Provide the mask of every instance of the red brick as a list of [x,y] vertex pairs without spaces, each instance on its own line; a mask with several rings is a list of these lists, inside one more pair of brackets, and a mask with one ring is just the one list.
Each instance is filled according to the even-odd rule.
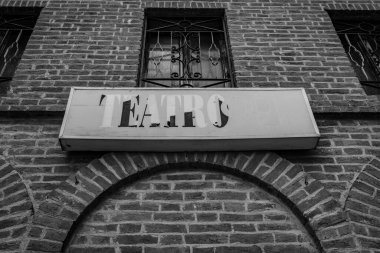
[[208,192],[207,195],[207,199],[214,200],[243,200],[247,199],[247,194],[243,192],[234,192],[223,191],[219,192]]
[[229,221],[262,221],[263,219],[263,218],[262,214],[227,214],[221,213],[220,215],[220,219],[222,222]]
[[158,242],[158,238],[157,236],[147,235],[119,235],[121,236],[117,236],[116,240],[119,244],[126,245],[145,244],[154,244]]
[[264,243],[273,243],[274,241],[274,239],[273,234],[269,233],[261,233],[257,234],[234,234],[230,236],[230,242],[233,243],[251,244]]
[[122,246],[120,247],[121,253],[139,253],[143,252],[143,248],[142,247],[134,246]]
[[142,158],[139,154],[136,154],[130,153],[129,156],[131,159],[133,163],[136,167],[136,168],[138,171],[142,170],[147,167],[147,166]]
[[346,249],[353,248],[355,247],[355,243],[353,240],[353,238],[342,238],[342,239],[327,241],[323,241],[322,244],[325,247],[323,248],[329,249],[333,248]]
[[186,226],[182,224],[183,225],[175,224],[158,224],[160,223],[154,224],[154,223],[152,224],[146,224],[145,227],[145,231],[148,233],[186,233]]
[[168,192],[154,192],[150,193],[147,193],[145,197],[146,200],[182,200],[183,198],[182,194],[179,192],[172,193]]
[[33,221],[35,225],[38,225],[50,228],[66,230],[70,228],[72,223],[72,222],[66,220],[58,219],[57,217],[55,218],[50,217],[46,216],[36,216]]
[[0,242],[0,250],[5,251],[3,252],[9,251],[7,252],[18,250],[20,250],[20,243],[22,242],[18,241],[15,241],[11,242]]
[[27,247],[28,250],[33,250],[47,252],[60,252],[62,245],[62,243],[60,242],[56,242],[40,240],[30,240]]
[[[217,221],[218,215],[215,213],[197,213],[196,216],[196,220],[199,222],[210,222]],[[221,221],[223,221],[222,219]]]
[[223,224],[213,224],[195,225],[189,225],[189,231],[190,233],[194,233],[198,232],[201,233],[206,232],[210,232],[227,231],[225,232],[231,231],[231,224],[225,223],[226,224],[221,223]]
[[224,244],[228,242],[228,236],[223,234],[186,234],[185,237],[185,242],[188,244]]
[[181,235],[164,235],[160,237],[160,244],[163,245],[171,245],[182,244],[183,240]]
[[155,159],[154,158],[153,154],[146,154],[142,155],[142,158],[147,166],[147,168],[152,168],[158,165]]
[[265,252],[272,253],[278,253],[289,252],[306,253],[310,252],[309,249],[303,246],[295,245],[275,245],[277,246],[267,245],[269,246],[264,246]]
[[[14,170],[12,166],[10,165],[6,165],[6,166],[0,169],[0,178],[2,178],[7,175],[11,173]],[[0,160],[2,160],[1,158]]]
[[141,231],[141,224],[138,224],[129,223],[125,224],[120,224],[119,226],[120,232],[121,234],[128,233],[137,233]]
[[[190,248],[188,247],[183,247],[177,246],[179,247],[165,247],[159,248],[155,247],[153,248],[149,247],[145,247],[145,253],[190,253]],[[129,253],[130,253],[130,251],[126,251]],[[140,253],[140,251],[138,252]]]
[[244,168],[244,172],[251,174],[256,170],[258,165],[259,165],[263,158],[264,158],[265,154],[264,152],[257,152]]
[[195,218],[194,214],[188,213],[166,213],[160,212],[162,213],[155,213],[154,216],[154,220],[161,221],[175,222],[186,221],[191,221],[195,220]]
[[111,153],[103,156],[102,158],[106,164],[112,168],[120,178],[123,178],[128,175],[125,173],[123,169],[116,160],[112,153]]
[[115,158],[118,160],[128,174],[131,175],[137,172],[137,169],[132,165],[131,161],[127,158],[125,154],[121,153],[114,153]]
[[111,215],[110,218],[112,222],[116,222],[131,221],[147,221],[151,220],[152,214],[153,213],[147,212],[141,212],[137,213],[116,213]]

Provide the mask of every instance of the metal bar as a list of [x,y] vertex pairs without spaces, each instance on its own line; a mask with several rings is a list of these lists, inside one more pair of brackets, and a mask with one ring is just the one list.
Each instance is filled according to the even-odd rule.
[[149,83],[163,87],[169,88],[171,86],[166,85],[151,81],[148,79],[142,79],[143,82],[145,82]]
[[[360,81],[361,84],[367,86],[373,87],[379,89],[380,89],[380,81]],[[378,85],[375,85],[376,84]]]
[[179,23],[171,21],[155,17],[150,17],[151,20],[156,20],[161,21],[175,25],[176,25]]
[[193,23],[193,25],[195,25],[207,22],[214,21],[218,20],[220,18],[212,18],[214,19],[203,20]]
[[0,77],[0,83],[5,82],[12,80],[12,77]]
[[[156,20],[168,23],[171,25],[167,25],[159,27],[148,29],[146,30],[149,32],[176,26],[183,29],[182,29],[178,31],[183,31],[183,30],[184,28],[186,32],[187,31],[187,27],[184,27],[180,25],[180,22],[183,21],[179,19],[175,20],[178,22],[163,19],[159,18],[154,18],[153,16],[152,20]],[[206,29],[206,30],[211,31],[223,32],[223,30],[220,30],[212,27],[200,25],[201,24],[218,20],[218,18],[211,19],[198,21],[196,22],[190,22],[192,21],[191,18],[188,20],[190,24],[189,27],[198,27]]]
[[204,88],[205,88],[213,86],[220,84],[226,83],[227,82],[232,80],[224,80],[226,81],[221,81],[216,83],[203,86],[200,86]]
[[[147,63],[149,62],[145,61],[146,47],[147,49],[146,40],[146,34],[147,20],[145,17],[143,25],[142,44],[142,52],[140,61],[140,65],[139,78],[141,78],[141,80],[143,80],[142,78],[145,73],[144,74],[145,65],[149,64]],[[142,86],[142,84],[140,83],[138,83],[137,86]]]
[[[190,30],[192,31],[187,31],[186,33],[210,33],[210,32],[217,33],[222,33],[224,32],[219,30],[217,31],[210,31],[198,30],[200,31],[194,30]],[[176,30],[171,30],[169,31],[160,31],[161,33],[165,33],[176,32],[185,33],[185,32],[184,31]],[[149,30],[145,31],[148,33],[154,32],[157,33],[157,31]]]
[[372,33],[356,32],[337,32],[338,35],[346,35],[344,34],[353,35],[372,35],[370,36],[380,35],[380,30],[379,33]]
[[178,80],[186,80],[203,81],[229,81],[232,79],[227,79],[205,78],[145,78],[142,80],[154,80],[161,81]]
[[209,31],[218,32],[216,31],[220,32],[224,32],[218,29],[207,27],[199,25],[194,25],[194,26],[202,28],[209,29],[208,31],[211,32]]
[[21,24],[13,23],[15,21],[23,20],[31,18],[35,18],[35,16],[23,16],[25,17],[18,18],[7,20],[5,20],[5,22],[1,24],[0,25],[1,26],[8,24],[10,24],[21,27],[23,27],[19,29],[33,29],[33,28],[22,25]]
[[[170,73],[173,73],[174,72],[173,69],[174,62],[171,60],[176,57],[173,57],[173,32],[170,32]],[[170,86],[173,86],[173,82],[172,81]]]
[[148,29],[147,32],[151,32],[155,31],[156,33],[157,30],[161,30],[162,29],[177,26],[175,25],[169,25],[167,26],[166,26],[155,28]]
[[25,28],[14,29],[2,28],[0,26],[0,30],[3,31],[16,31],[23,30],[28,31],[32,31],[35,29],[29,28],[25,29]]
[[169,25],[158,27],[157,28],[147,29],[147,31],[156,31],[154,30],[162,29],[175,26],[180,27],[178,24],[178,22],[169,21],[164,19],[156,18],[151,18],[149,19],[156,20],[164,22],[171,24],[172,25]]
[[[144,24],[147,29],[148,22],[160,21],[165,23],[158,23],[158,27],[144,30],[143,35],[144,42],[143,59],[142,67],[140,71],[142,77],[141,81],[147,83],[164,87],[189,85],[194,82],[200,82],[199,85],[206,84],[202,87],[209,87],[228,82],[233,83],[231,77],[231,62],[228,50],[225,20],[219,17],[200,20],[195,17],[174,18],[170,20],[166,20],[163,18],[147,17]],[[165,34],[165,37],[170,36],[171,58],[171,62],[168,71],[170,72],[165,74],[166,78],[148,78],[148,66],[155,57],[146,57],[153,50],[148,47],[148,36],[158,32]],[[221,63],[221,74],[223,78],[194,78],[202,75],[202,60],[199,58],[201,54],[201,34],[210,33],[217,35],[221,42],[217,44],[223,49],[219,54],[220,59],[223,63]],[[178,48],[173,49],[174,37],[178,42]],[[193,47],[193,35],[199,35]],[[178,70],[174,71],[173,67],[175,63],[178,63]],[[168,85],[160,83],[168,80],[171,84]],[[194,58],[193,53],[200,55]],[[198,41],[199,49],[195,48]],[[192,63],[198,60],[196,66]],[[224,30],[216,28],[222,26]],[[178,57],[173,58],[173,54],[175,57],[178,53]],[[223,35],[219,35],[222,31]],[[195,66],[195,69],[190,68]],[[178,28],[174,29],[176,25]],[[192,28],[195,28],[193,32]]]
[[198,33],[198,40],[199,56],[199,71],[201,74],[202,77],[204,73],[202,66],[202,56],[201,41],[201,33]]
[[[363,39],[363,36],[359,35],[358,37],[359,39],[359,43],[363,49],[362,51],[364,51],[362,54],[366,57],[370,64],[369,64],[370,66],[376,74],[378,76],[380,75],[380,71],[378,66],[374,60],[372,56],[370,51],[369,50],[365,45],[365,43]],[[370,40],[371,39],[375,41],[375,43],[377,43],[375,40],[376,38],[372,36],[370,36]],[[377,57],[374,50],[373,54]],[[368,37],[368,36],[369,35],[365,36]]]
[[227,62],[228,66],[228,76],[231,80],[231,87],[236,87],[235,82],[232,82],[232,79],[234,79],[232,71],[233,71],[233,66],[230,53],[231,53],[231,51],[229,47],[230,44],[229,39],[227,32],[228,32],[226,24],[226,18],[224,15],[224,18],[222,20],[224,32],[224,42],[226,53]]

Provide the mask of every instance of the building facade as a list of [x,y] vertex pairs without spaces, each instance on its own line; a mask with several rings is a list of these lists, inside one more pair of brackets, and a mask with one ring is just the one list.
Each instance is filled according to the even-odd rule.
[[[98,0],[0,0],[0,8],[6,31],[31,31],[28,37],[15,36],[26,45],[23,53],[14,53],[14,70],[2,75],[0,106],[0,252],[186,252],[190,253],[217,252],[291,253],[296,252],[380,252],[380,113],[378,74],[377,27],[380,23],[380,2],[375,0],[243,0],[207,1]],[[147,18],[156,15],[171,19],[186,15],[196,22],[212,13],[223,18],[214,28],[224,23],[224,49],[215,49],[213,34],[208,40],[206,57],[213,64],[224,57],[226,74],[216,78],[234,88],[304,88],[321,135],[317,147],[310,150],[261,150],[185,152],[150,152],[62,151],[58,138],[71,87],[99,87],[108,88],[149,86],[154,80],[148,76],[160,65],[166,64],[165,59],[150,60],[146,52],[165,52],[164,42],[154,49],[160,37],[155,35],[148,38],[146,30],[156,28],[147,24]],[[23,44],[10,42],[2,54],[2,66],[10,66],[7,51],[22,52]],[[20,14],[35,21],[18,22]],[[170,86],[171,81],[164,80],[161,84]]]

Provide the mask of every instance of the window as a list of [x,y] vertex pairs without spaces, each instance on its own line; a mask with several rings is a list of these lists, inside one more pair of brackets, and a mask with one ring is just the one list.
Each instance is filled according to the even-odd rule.
[[0,84],[0,93],[5,93],[7,88],[5,84],[11,80],[28,41],[40,12],[40,8],[0,8]]
[[380,12],[370,11],[331,11],[329,14],[333,21],[334,26],[356,73],[366,93],[370,95],[376,94],[380,94],[380,17]]
[[140,86],[147,87],[233,87],[230,56],[223,11],[216,9],[201,10],[167,9],[147,9],[145,19],[144,40],[142,55],[142,61],[140,75]]

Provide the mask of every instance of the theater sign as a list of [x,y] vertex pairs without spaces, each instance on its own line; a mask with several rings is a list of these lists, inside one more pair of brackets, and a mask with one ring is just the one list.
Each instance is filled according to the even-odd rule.
[[62,149],[69,151],[195,151],[271,150],[310,149],[315,147],[320,136],[304,90],[299,88],[280,89],[228,88],[210,89],[115,88],[72,88],[59,137]]

